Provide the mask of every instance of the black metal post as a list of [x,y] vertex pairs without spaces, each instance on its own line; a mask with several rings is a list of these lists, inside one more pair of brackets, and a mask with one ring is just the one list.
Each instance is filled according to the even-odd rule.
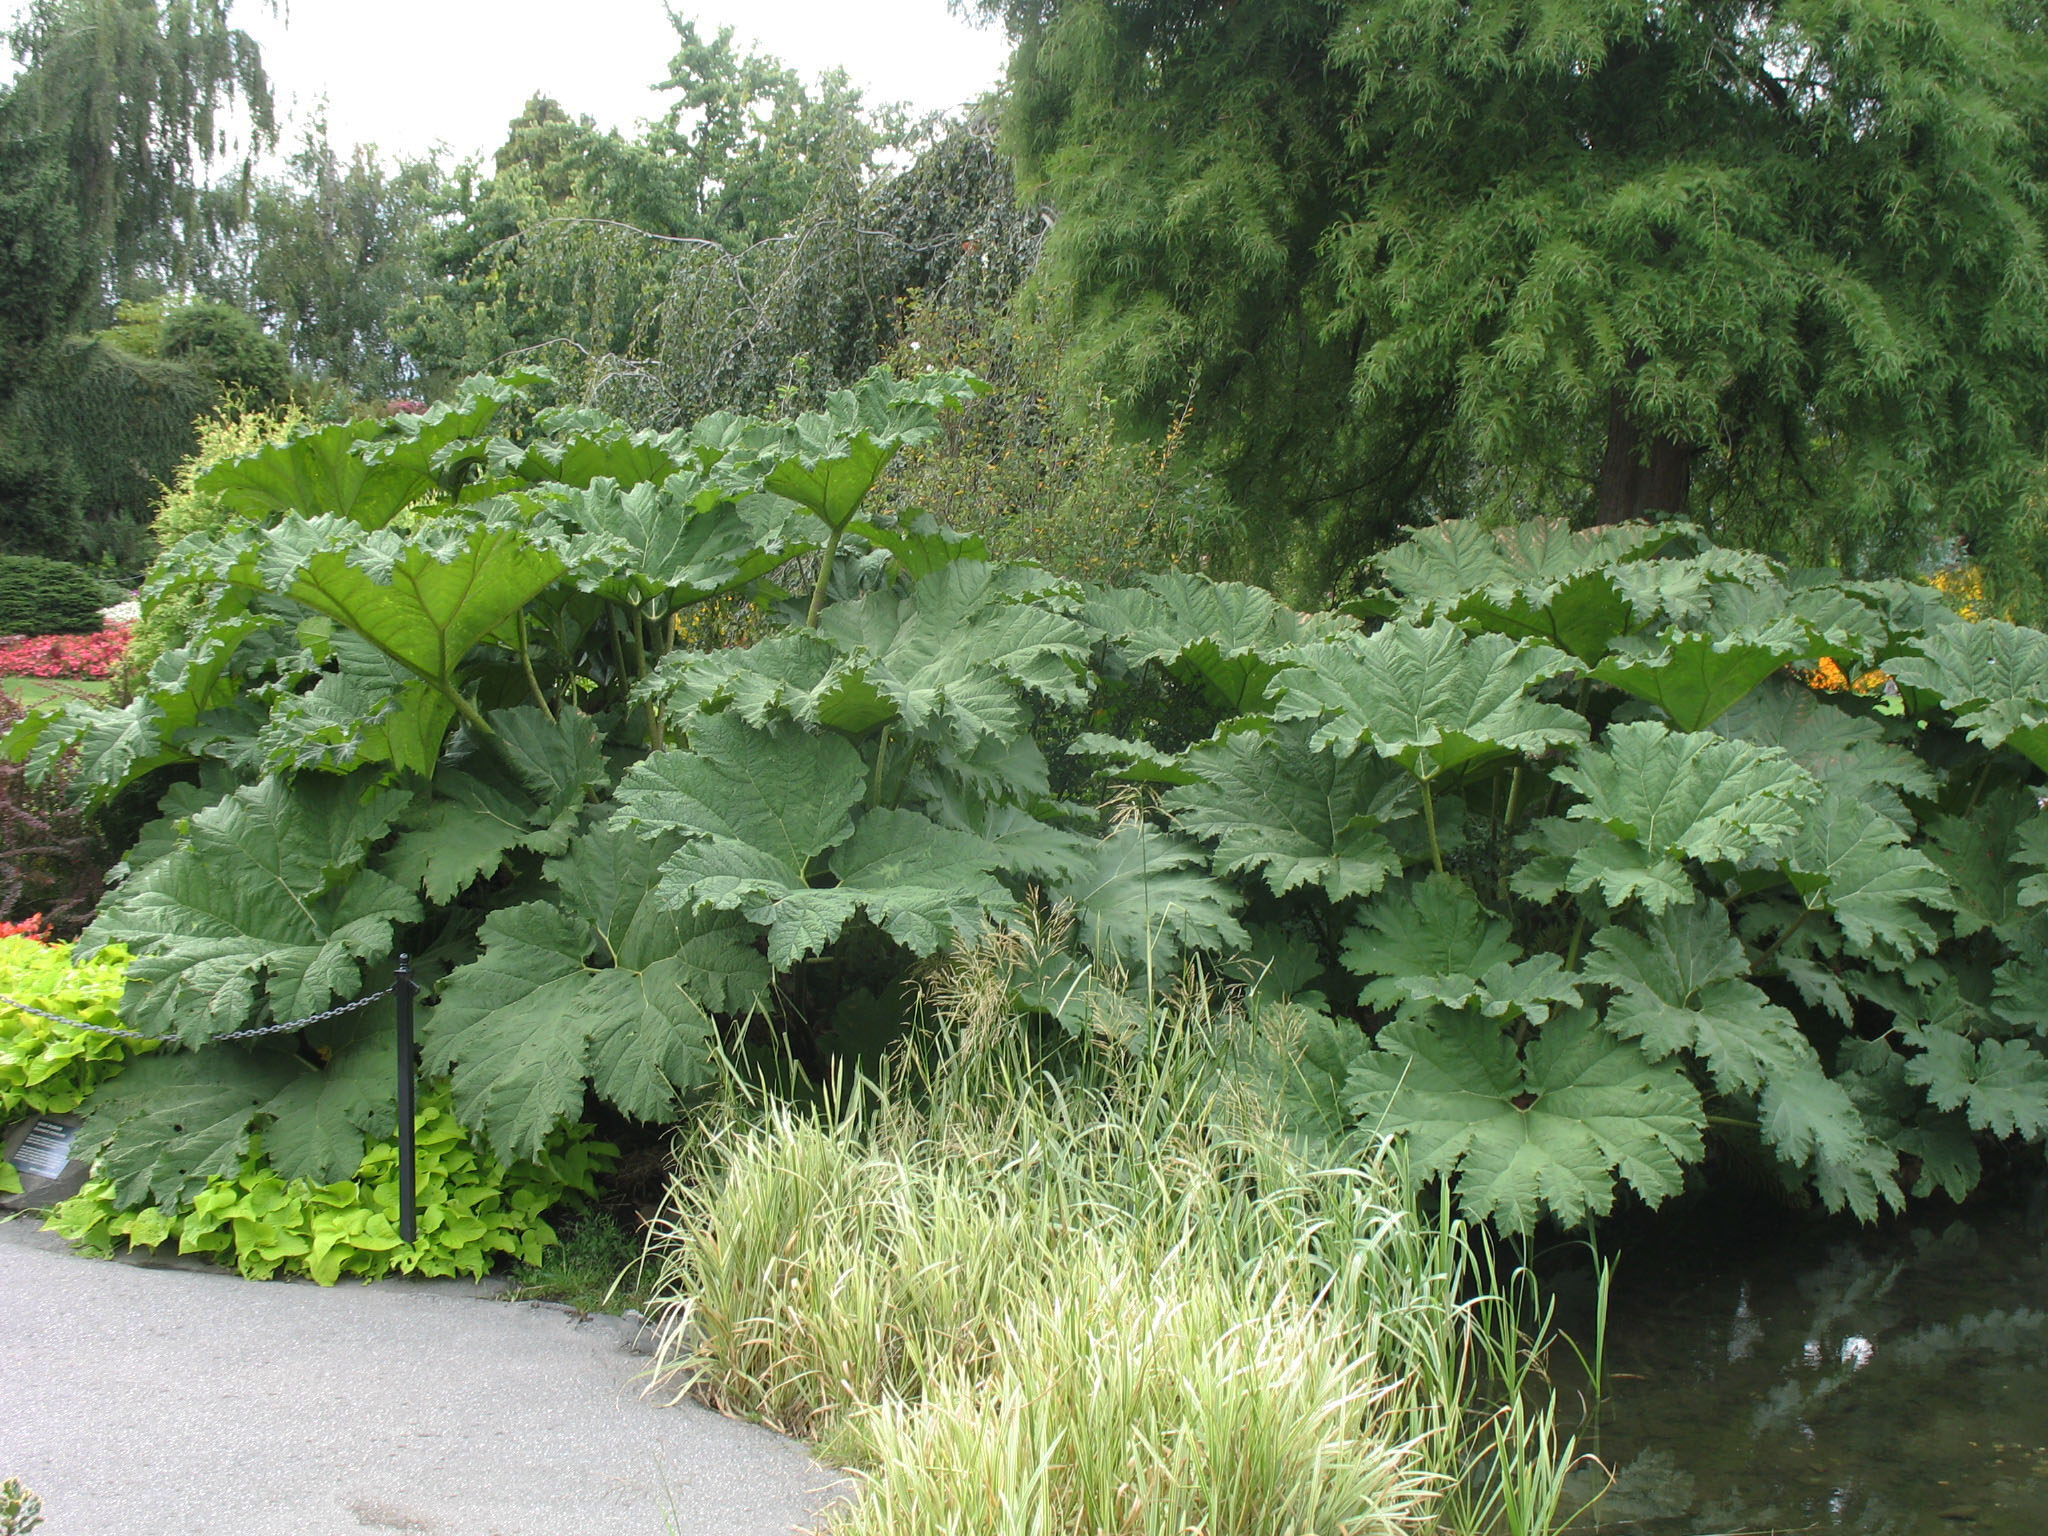
[[418,987],[410,970],[409,955],[399,954],[393,984],[397,1025],[397,1112],[399,1152],[400,1228],[402,1240],[410,1246],[417,1240],[416,1200],[416,1157],[415,1060],[413,1000]]

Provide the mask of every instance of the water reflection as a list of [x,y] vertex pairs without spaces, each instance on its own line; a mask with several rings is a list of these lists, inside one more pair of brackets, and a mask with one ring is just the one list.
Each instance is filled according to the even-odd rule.
[[[1865,1231],[1838,1227],[1731,1255],[1629,1248],[1616,1284],[1609,1324],[1610,1397],[1580,1435],[1615,1473],[1613,1488],[1578,1529],[1648,1536],[1690,1536],[1703,1532],[1854,1531],[1877,1536],[2036,1536],[2048,1529],[2048,1208],[2039,1202]],[[1599,1481],[1588,1472],[1576,1486],[1588,1495]]]

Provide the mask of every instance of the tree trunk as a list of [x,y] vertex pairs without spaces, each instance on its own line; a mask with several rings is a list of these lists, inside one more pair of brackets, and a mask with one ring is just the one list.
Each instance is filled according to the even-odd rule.
[[1645,437],[1625,412],[1622,390],[1616,389],[1611,396],[1607,443],[1599,478],[1596,523],[1604,525],[1661,514],[1680,515],[1686,510],[1694,445],[1661,435]]

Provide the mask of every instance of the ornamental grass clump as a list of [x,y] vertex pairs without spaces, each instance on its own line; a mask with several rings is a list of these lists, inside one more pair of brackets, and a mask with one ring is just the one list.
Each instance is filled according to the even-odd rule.
[[1490,1528],[1508,1490],[1549,1477],[1574,1457],[1544,1401],[1517,1422],[1543,1430],[1501,1441],[1474,1362],[1502,1358],[1521,1384],[1530,1361],[1507,1307],[1473,1283],[1483,1271],[1460,1223],[1419,1215],[1384,1147],[1333,1170],[1301,1157],[1261,1114],[1262,1097],[1236,1069],[1250,1047],[1247,1017],[1187,1001],[1157,1008],[1135,1050],[1124,1028],[1039,1056],[1016,1027],[949,1032],[969,1045],[942,1063],[928,1046],[822,1114],[736,1092],[686,1153],[653,1242],[663,1268],[664,1381],[717,1406],[814,1439],[824,1457],[864,1473],[862,1493],[830,1525],[835,1536],[918,1530],[985,1536],[1103,1532],[1264,1536]]

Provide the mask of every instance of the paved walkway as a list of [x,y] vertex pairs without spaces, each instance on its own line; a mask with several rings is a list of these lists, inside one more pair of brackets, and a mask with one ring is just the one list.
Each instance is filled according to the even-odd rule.
[[226,1273],[79,1258],[27,1217],[0,1225],[0,1478],[18,1476],[46,1502],[41,1536],[335,1536],[398,1531],[426,1536],[783,1536],[804,1528],[838,1490],[794,1442],[691,1405],[666,1407],[640,1393],[647,1357],[629,1353],[626,1324],[537,1305],[504,1303],[480,1288],[454,1282],[250,1283]]

